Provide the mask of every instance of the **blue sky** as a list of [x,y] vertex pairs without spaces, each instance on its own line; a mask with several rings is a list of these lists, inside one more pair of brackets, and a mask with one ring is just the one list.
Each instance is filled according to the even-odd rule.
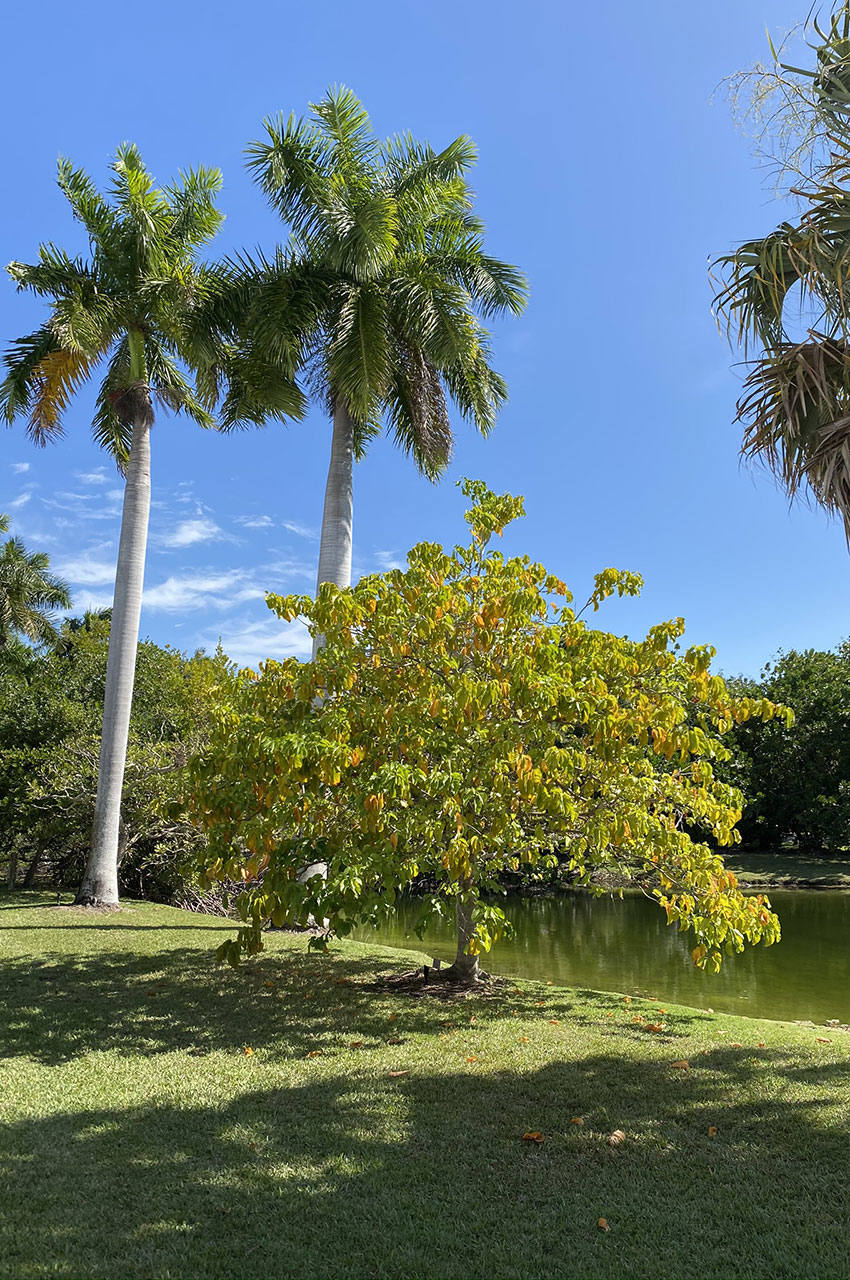
[[[2,211],[2,258],[31,260],[40,238],[84,248],[54,182],[56,155],[65,153],[103,183],[116,145],[133,139],[160,181],[198,162],[223,169],[226,224],[215,250],[276,243],[280,226],[244,173],[241,153],[268,113],[302,111],[332,83],[345,82],[363,99],[380,134],[408,129],[438,147],[465,132],[481,149],[475,184],[492,251],[527,271],[533,295],[525,317],[496,327],[496,363],[509,382],[511,399],[492,438],[483,442],[459,423],[456,457],[441,485],[430,485],[382,439],[356,473],[355,572],[387,568],[419,539],[454,542],[464,530],[457,477],[469,474],[526,496],[528,516],[508,533],[506,550],[529,551],[585,598],[595,571],[609,565],[641,571],[647,581],[643,598],[609,606],[597,622],[633,636],[666,617],[685,616],[688,641],[715,644],[721,670],[754,674],[779,647],[831,647],[850,632],[847,552],[840,527],[818,511],[792,508],[766,475],[740,467],[733,415],[741,376],[710,315],[707,258],[772,227],[783,215],[715,88],[723,77],[765,55],[765,27],[779,33],[805,14],[804,0],[714,0],[710,7],[662,1],[585,6],[570,0],[396,0],[212,3],[151,0],[141,9],[83,0],[75,5],[17,6],[4,15],[3,166],[10,191]],[[163,417],[152,434],[154,496],[142,631],[185,649],[222,642],[240,663],[304,650],[303,634],[271,617],[263,591],[312,590],[330,429],[317,409],[302,423],[223,438]],[[65,440],[37,451],[18,426],[5,433],[0,461],[0,504],[33,549],[45,549],[72,585],[77,609],[109,602],[120,515],[121,479],[89,438],[92,395],[82,394],[68,417]],[[37,300],[17,296],[6,278],[0,282],[0,343],[35,327],[43,313]]]

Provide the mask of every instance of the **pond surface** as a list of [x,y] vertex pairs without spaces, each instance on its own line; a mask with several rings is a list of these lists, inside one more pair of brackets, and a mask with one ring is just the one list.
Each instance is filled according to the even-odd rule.
[[[663,909],[636,892],[621,899],[593,898],[579,892],[536,899],[511,895],[502,903],[516,930],[514,938],[503,940],[481,961],[490,972],[553,982],[559,984],[658,997],[666,1001],[748,1016],[786,1020],[805,1019],[821,1022],[834,1018],[850,1024],[850,891],[774,890],[769,896],[782,924],[782,941],[771,947],[748,947],[743,954],[725,958],[719,975],[694,970],[691,958],[692,938],[667,925]],[[450,962],[455,953],[451,926],[436,923],[422,942],[411,932],[420,910],[415,900],[400,903],[395,920],[379,930],[359,930],[359,939],[422,951]]]

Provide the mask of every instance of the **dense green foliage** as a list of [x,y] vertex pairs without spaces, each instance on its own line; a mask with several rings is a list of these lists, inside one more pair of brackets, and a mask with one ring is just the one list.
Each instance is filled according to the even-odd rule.
[[[10,860],[10,870],[25,864],[30,883],[37,874],[50,874],[58,884],[75,884],[82,871],[89,847],[97,783],[100,721],[102,715],[109,630],[109,619],[90,617],[83,626],[66,621],[52,652],[22,654],[19,662],[0,670],[0,825],[4,834],[0,857]],[[167,900],[181,882],[180,865],[196,852],[199,836],[182,814],[181,801],[186,756],[206,738],[211,694],[227,667],[222,658],[187,657],[145,641],[138,649],[135,693],[122,810],[120,879],[126,891]]]
[[[501,909],[481,897],[500,888],[502,873],[521,864],[546,866],[556,849],[566,850],[583,884],[601,867],[650,878],[651,891],[673,921],[694,932],[694,963],[718,968],[723,953],[778,938],[778,923],[761,897],[745,899],[706,839],[723,846],[734,842],[741,795],[715,777],[713,761],[727,755],[719,738],[738,720],[775,717],[781,710],[766,699],[735,698],[709,669],[712,651],[700,647],[676,654],[682,620],[655,626],[641,643],[589,628],[575,615],[565,584],[526,557],[506,559],[487,544],[522,512],[522,499],[492,494],[479,482],[465,482],[473,542],[450,553],[425,542],[410,551],[407,569],[362,579],[352,590],[323,585],[316,597],[271,597],[270,604],[284,620],[301,614],[326,643],[312,664],[267,662],[258,678],[235,681],[229,705],[222,703],[211,744],[194,765],[195,813],[210,837],[202,868],[209,881],[241,875],[251,886],[238,902],[246,925],[226,955],[260,950],[263,924],[324,918],[342,934],[357,920],[375,920],[424,873],[433,910],[458,912],[458,973],[509,926]],[[609,595],[637,593],[638,576],[607,570],[599,575],[589,603],[595,608]],[[328,863],[327,877],[297,873],[320,857]]]
[[727,767],[729,777],[743,790],[746,802],[739,828],[745,847],[774,850],[789,844],[801,850],[843,850],[850,847],[850,642],[845,642],[831,653],[812,650],[782,652],[762,673],[759,681],[735,681],[734,686],[747,696],[764,696],[791,706],[796,716],[792,725],[776,720],[756,730],[748,724],[737,726],[729,737],[733,755]]

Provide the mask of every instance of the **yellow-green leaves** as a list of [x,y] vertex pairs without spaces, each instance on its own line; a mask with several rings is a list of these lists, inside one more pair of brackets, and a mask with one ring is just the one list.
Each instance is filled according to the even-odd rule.
[[[653,892],[673,925],[693,932],[695,964],[716,968],[724,954],[778,938],[778,924],[766,899],[746,899],[712,847],[734,842],[742,797],[715,777],[713,761],[726,755],[719,736],[737,719],[776,716],[781,709],[764,700],[737,701],[709,668],[712,650],[694,647],[680,657],[674,647],[685,626],[680,618],[654,627],[641,642],[590,629],[564,607],[550,621],[552,596],[571,599],[564,583],[531,560],[487,550],[488,538],[522,513],[521,499],[491,494],[481,482],[465,482],[473,542],[450,553],[426,542],[410,550],[407,568],[367,578],[348,590],[323,585],[317,597],[268,597],[281,618],[303,617],[326,641],[314,662],[265,663],[259,679],[235,681],[233,705],[223,708],[210,755],[194,772],[196,809],[210,837],[204,871],[246,881],[239,900],[244,926],[238,946],[255,950],[264,921],[326,919],[339,934],[391,911],[395,896],[419,877],[430,911],[452,913],[456,896],[475,902],[470,954],[488,950],[511,926],[500,910],[480,900],[510,868],[545,869],[555,855],[567,859],[584,885],[600,870],[637,878]],[[608,569],[598,576],[590,604],[640,590],[639,576]],[[302,874],[317,863],[327,864],[327,876]]]

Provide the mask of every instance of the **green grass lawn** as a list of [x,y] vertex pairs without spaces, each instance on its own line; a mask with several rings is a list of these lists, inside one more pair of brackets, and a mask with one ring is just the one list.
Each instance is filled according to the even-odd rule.
[[[18,895],[0,904],[0,1276],[90,1278],[363,1277],[434,1278],[733,1277],[848,1278],[850,1267],[850,1035],[836,1030],[754,1020],[524,981],[452,1001],[406,995],[373,984],[412,964],[411,953],[337,943],[329,957],[307,954],[305,938],[270,934],[266,953],[236,971],[215,969],[211,953],[230,925],[142,902],[107,917],[45,906],[38,896]],[[522,1141],[527,1130],[544,1134],[543,1144]],[[647,1020],[666,1024],[662,1033],[646,1030]]]
[[724,859],[729,867],[735,871],[743,885],[751,884],[779,887],[801,884],[824,888],[833,887],[845,888],[850,887],[850,858],[845,855],[832,857],[791,853],[743,853],[733,850],[724,853]]

